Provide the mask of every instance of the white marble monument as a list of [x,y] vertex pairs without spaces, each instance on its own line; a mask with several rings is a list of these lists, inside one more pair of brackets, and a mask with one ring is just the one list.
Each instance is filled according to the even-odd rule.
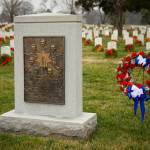
[[[15,81],[15,109],[2,115],[0,118],[0,132],[10,132],[27,134],[36,135],[48,136],[52,134],[59,134],[65,136],[69,136],[83,138],[88,137],[92,132],[95,128],[97,123],[97,118],[95,113],[83,113],[82,86],[82,36],[81,32],[82,28],[82,20],[80,16],[73,15],[55,14],[39,14],[37,15],[33,15],[21,16],[15,17]],[[29,103],[25,101],[24,96],[24,57],[24,45],[23,41],[24,37],[60,37],[65,37],[65,104],[61,105],[38,103]]]

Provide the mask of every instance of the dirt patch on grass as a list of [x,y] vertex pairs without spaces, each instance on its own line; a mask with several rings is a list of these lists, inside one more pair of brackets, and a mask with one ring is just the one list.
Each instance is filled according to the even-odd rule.
[[100,63],[107,63],[120,64],[121,62],[121,60],[117,60],[113,59],[109,58],[111,59],[103,59],[99,58],[101,59],[89,58],[84,58],[83,61],[83,63],[95,63],[93,64],[97,63],[95,64]]

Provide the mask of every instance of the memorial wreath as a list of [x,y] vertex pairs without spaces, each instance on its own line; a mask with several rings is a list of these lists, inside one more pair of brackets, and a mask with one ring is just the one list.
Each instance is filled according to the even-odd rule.
[[[150,98],[149,96],[150,92],[149,93],[150,87],[150,80],[144,81],[144,73],[145,71],[148,75],[149,78],[150,72],[150,56],[148,53],[147,55],[143,52],[133,52],[131,55],[124,58],[123,58],[122,62],[117,68],[117,75],[116,77],[118,82],[120,86],[121,91],[123,91],[125,95],[127,95],[130,100],[131,98],[134,102],[134,112],[135,116],[137,114],[138,104],[140,104],[141,115],[141,119],[142,123],[144,121],[145,109],[145,101],[149,100]],[[143,71],[143,83],[141,84],[136,82],[133,77],[133,71],[136,67],[141,68]]]

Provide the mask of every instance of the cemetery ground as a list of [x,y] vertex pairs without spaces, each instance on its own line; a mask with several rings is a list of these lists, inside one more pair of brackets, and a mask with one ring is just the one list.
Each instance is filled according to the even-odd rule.
[[[67,137],[62,138],[53,136],[51,137],[39,137],[20,135],[8,134],[4,134],[0,133],[0,150],[42,150],[46,149],[57,150],[84,150],[115,149],[149,149],[150,141],[149,139],[150,135],[149,125],[150,119],[150,106],[149,102],[146,102],[146,113],[145,120],[143,124],[140,121],[140,112],[138,112],[138,116],[134,117],[132,108],[133,106],[133,101],[128,100],[128,98],[121,93],[119,87],[115,78],[116,74],[116,68],[118,64],[122,57],[128,54],[124,49],[124,43],[120,40],[118,47],[118,58],[106,59],[103,52],[97,52],[93,51],[93,46],[83,47],[83,92],[84,112],[93,112],[97,113],[98,120],[98,124],[96,130],[89,139],[84,140],[65,138]],[[14,108],[14,94],[13,65],[13,61],[11,64],[0,68],[0,84],[1,88],[0,93],[0,115]],[[105,46],[110,39],[106,38],[103,41]],[[142,47],[135,47],[136,51],[140,50]]]

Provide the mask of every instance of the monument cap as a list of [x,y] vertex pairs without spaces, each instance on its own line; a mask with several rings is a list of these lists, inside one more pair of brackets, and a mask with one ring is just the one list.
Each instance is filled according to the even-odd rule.
[[58,13],[44,13],[40,14],[34,14],[30,15],[16,16],[14,20],[15,23],[38,23],[43,22],[41,23],[45,22],[50,23],[55,22],[53,23],[60,22],[81,22],[82,20],[82,16],[80,15],[63,14]]

